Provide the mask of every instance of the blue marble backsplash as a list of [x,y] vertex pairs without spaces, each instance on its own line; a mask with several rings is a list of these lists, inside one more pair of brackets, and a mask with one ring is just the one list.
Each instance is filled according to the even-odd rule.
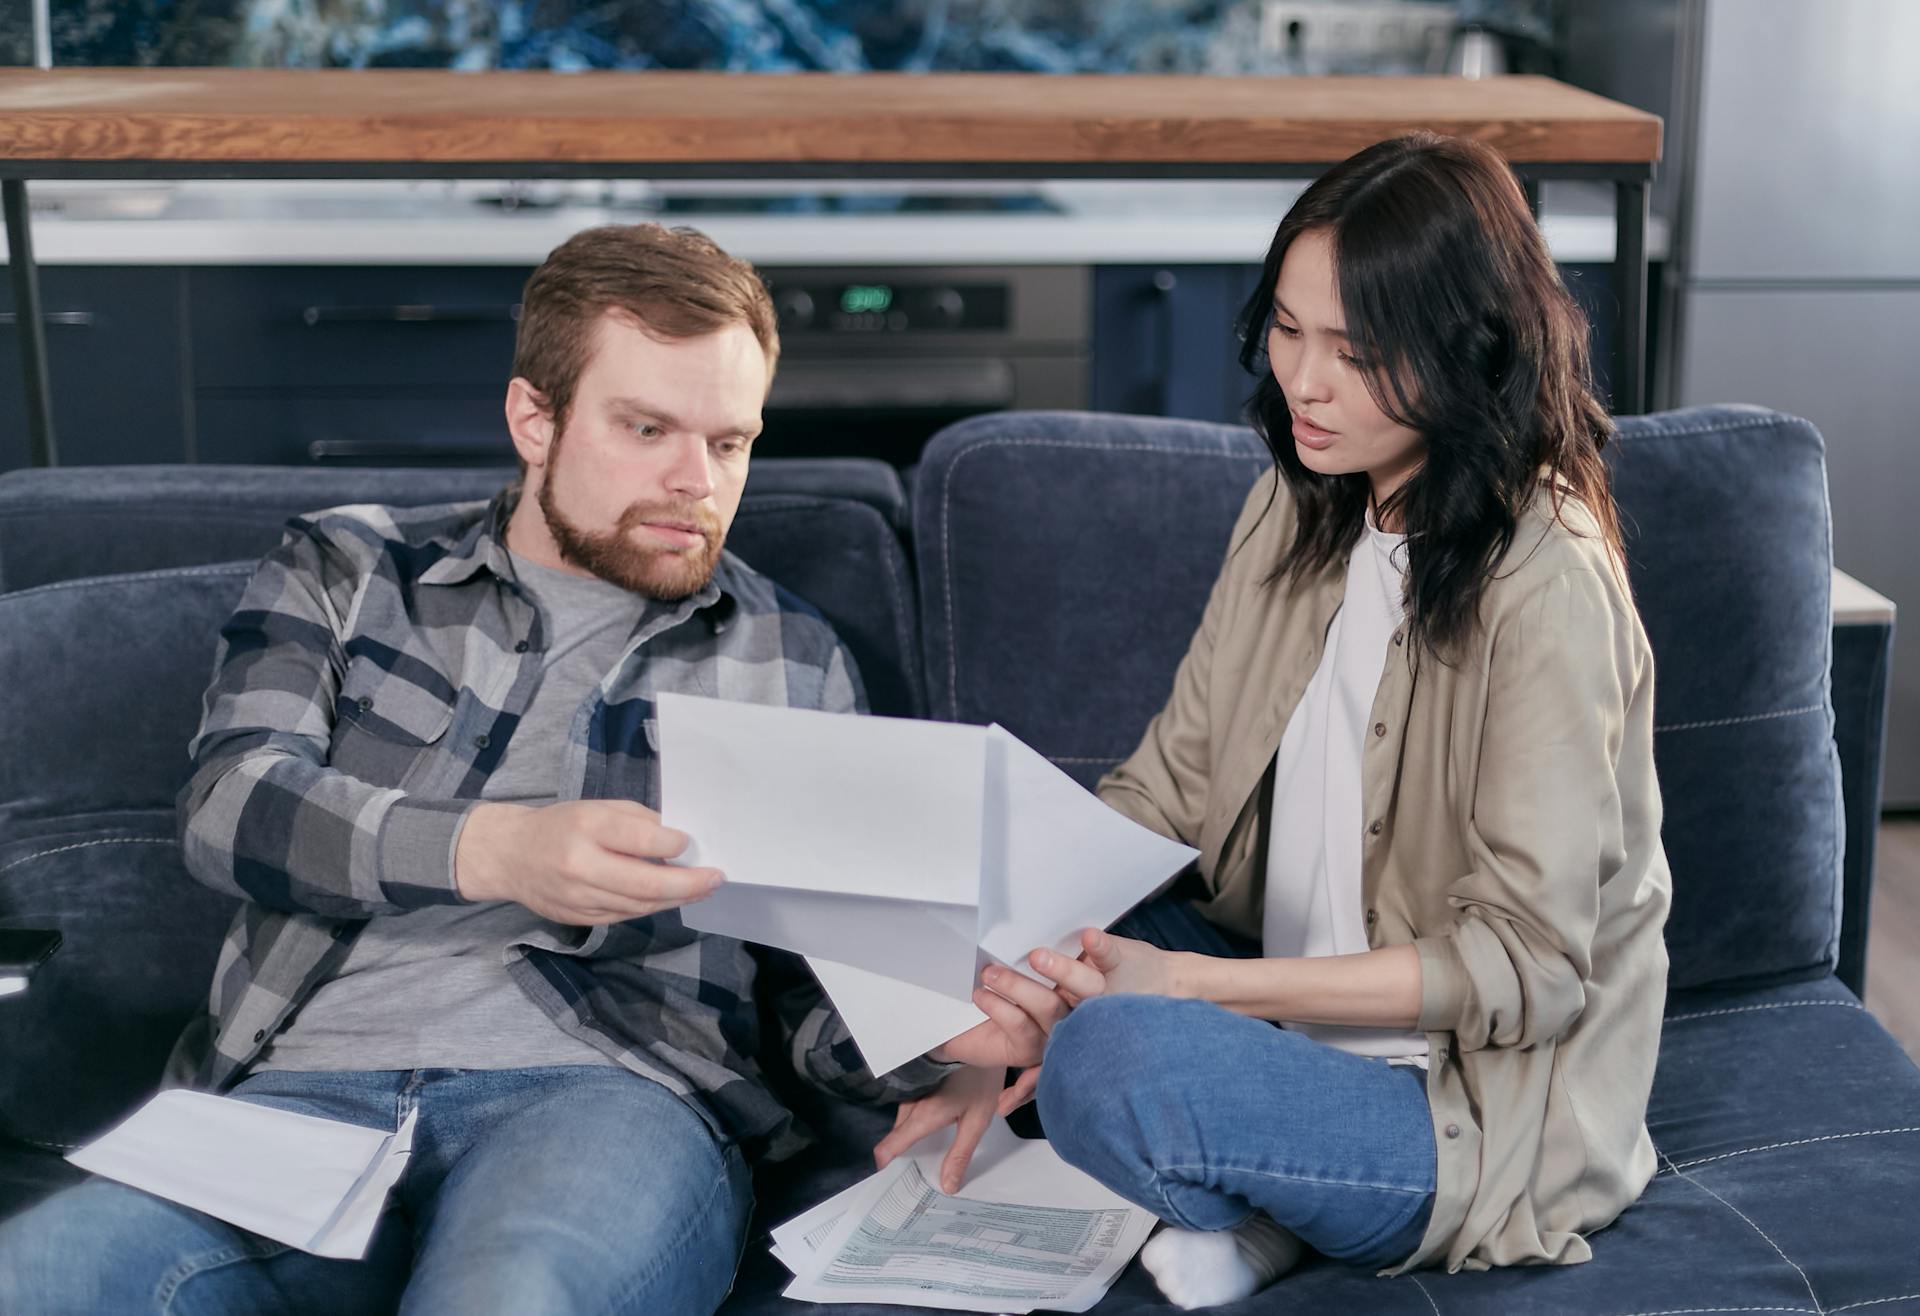
[[[628,0],[119,0],[50,0],[55,65],[225,65],[249,67],[674,68],[758,71],[833,70],[1246,73],[1423,71],[1408,54],[1346,59],[1344,68],[1303,67],[1259,42],[1261,0]],[[1446,0],[1464,21],[1484,21],[1547,45],[1557,6],[1574,0]],[[31,0],[0,0],[0,63],[31,62]]]

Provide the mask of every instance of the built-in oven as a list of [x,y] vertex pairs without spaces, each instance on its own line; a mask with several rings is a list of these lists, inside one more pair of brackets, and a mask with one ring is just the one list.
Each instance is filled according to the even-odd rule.
[[[285,270],[268,278],[216,272],[241,290],[219,301],[204,354],[218,376],[196,392],[201,460],[271,460],[363,464],[473,463],[513,459],[499,411],[516,307],[508,270],[486,274],[497,288],[448,272],[310,272]],[[764,266],[779,318],[782,351],[757,452],[764,456],[867,456],[911,466],[932,433],[963,417],[1010,408],[1083,408],[1090,403],[1092,289],[1088,266]],[[428,277],[448,284],[359,287],[354,280]],[[241,296],[264,302],[250,318],[231,309]]]
[[928,437],[947,424],[964,417],[1003,409],[1084,408],[1090,400],[1090,273],[1084,266],[916,267],[882,268],[773,268],[765,271],[779,317],[783,353],[767,405],[762,454],[872,456],[901,465],[912,464]]

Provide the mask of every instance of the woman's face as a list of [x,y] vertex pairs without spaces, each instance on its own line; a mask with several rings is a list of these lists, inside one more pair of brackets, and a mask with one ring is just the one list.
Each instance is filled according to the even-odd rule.
[[1307,469],[1323,475],[1368,474],[1376,504],[1390,496],[1422,462],[1425,446],[1421,434],[1386,417],[1367,387],[1366,363],[1356,360],[1347,337],[1334,269],[1332,239],[1325,229],[1302,232],[1286,249],[1275,290],[1275,313],[1267,344],[1271,371],[1285,395],[1292,418],[1292,435],[1299,460]]

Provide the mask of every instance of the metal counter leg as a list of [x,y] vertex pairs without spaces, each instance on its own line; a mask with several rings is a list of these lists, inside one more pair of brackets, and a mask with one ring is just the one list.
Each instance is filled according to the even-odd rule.
[[1613,274],[1618,304],[1612,377],[1612,408],[1616,415],[1643,414],[1646,404],[1648,258],[1646,242],[1650,187],[1646,180],[1616,182],[1616,238]]
[[26,181],[18,179],[1,180],[9,263],[14,297],[15,319],[20,335],[21,364],[27,414],[30,458],[34,466],[53,466],[57,461],[45,344],[45,330],[31,240]]

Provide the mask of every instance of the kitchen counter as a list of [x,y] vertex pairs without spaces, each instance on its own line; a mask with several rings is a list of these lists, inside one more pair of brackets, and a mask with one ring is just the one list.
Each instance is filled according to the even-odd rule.
[[1280,175],[1306,164],[1334,162],[1373,142],[1417,126],[1484,140],[1513,162],[1552,165],[1650,165],[1661,156],[1659,118],[1547,78],[1078,76],[986,74],[741,75],[669,71],[583,73],[171,68],[0,70],[0,114],[7,126],[4,163],[34,165],[20,176],[137,176],[142,163],[175,173],[260,170],[311,177],[380,164],[453,167],[470,176],[492,163],[687,167],[714,176],[717,167],[1010,165],[1112,173],[1113,168]]
[[[535,265],[564,238],[591,225],[652,219],[698,226],[731,252],[762,265],[1257,263],[1281,217],[1305,182],[1044,182],[1011,188],[997,185],[913,185],[912,193],[1002,209],[898,213],[902,185],[560,183],[337,181],[331,182],[42,183],[33,190],[35,256],[42,265]],[[1615,235],[1612,191],[1604,183],[1546,183],[1541,224],[1557,260],[1570,263],[1611,262]],[[1666,226],[1656,217],[1648,234],[1651,257],[1665,255]],[[744,207],[784,206],[779,213],[728,212],[730,195]],[[840,205],[828,214],[816,209],[825,188]],[[674,197],[703,211],[669,210]]]

